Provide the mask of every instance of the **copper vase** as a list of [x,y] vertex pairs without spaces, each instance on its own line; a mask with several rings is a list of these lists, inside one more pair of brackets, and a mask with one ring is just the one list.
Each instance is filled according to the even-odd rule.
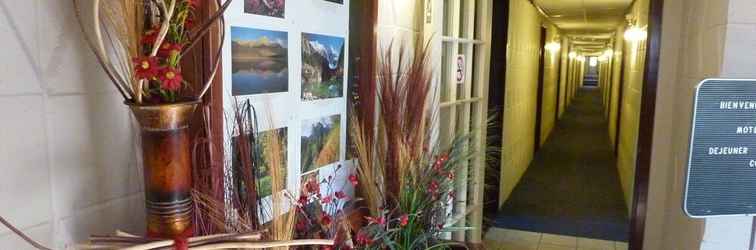
[[144,170],[145,199],[148,236],[163,238],[174,238],[191,234],[192,222],[192,207],[191,188],[192,184],[191,167],[191,149],[188,125],[193,113],[200,102],[187,102],[181,103],[158,105],[139,105],[126,102],[140,125],[140,129]]

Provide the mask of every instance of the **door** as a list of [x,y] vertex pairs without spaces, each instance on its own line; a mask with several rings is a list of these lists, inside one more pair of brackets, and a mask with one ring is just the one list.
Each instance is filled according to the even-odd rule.
[[547,31],[545,27],[541,27],[540,35],[540,42],[539,65],[537,95],[536,102],[535,127],[534,136],[535,134],[534,145],[534,152],[536,152],[540,149],[542,137],[542,120],[543,100],[544,82],[545,64],[545,60],[546,52],[545,54],[546,37]]

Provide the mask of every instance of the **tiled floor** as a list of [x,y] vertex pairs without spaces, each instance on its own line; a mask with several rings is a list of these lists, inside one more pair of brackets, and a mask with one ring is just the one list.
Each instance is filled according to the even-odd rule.
[[485,242],[486,249],[493,250],[627,250],[627,243],[568,236],[523,231],[497,228],[492,228],[486,233]]

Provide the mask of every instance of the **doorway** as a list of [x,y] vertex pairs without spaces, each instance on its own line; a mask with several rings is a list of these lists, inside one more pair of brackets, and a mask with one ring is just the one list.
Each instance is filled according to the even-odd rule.
[[[587,16],[616,17],[616,26],[642,30],[647,35],[641,40],[629,40],[615,27],[611,28],[610,39],[593,34],[590,27],[579,27],[562,21],[569,19],[571,8],[589,2],[601,5],[602,1],[572,1],[512,0],[508,5],[506,21],[495,16],[493,31],[503,27],[509,33],[527,37],[530,33],[522,31],[523,26],[531,25],[530,20],[524,16],[533,14],[545,18],[547,24],[555,25],[569,42],[561,51],[569,53],[570,57],[564,68],[557,67],[557,75],[564,69],[567,83],[563,86],[557,83],[557,96],[544,96],[544,70],[541,51],[533,62],[535,73],[532,78],[523,77],[527,63],[508,61],[502,63],[509,66],[505,72],[497,73],[496,66],[502,64],[492,55],[489,107],[502,107],[502,115],[493,125],[502,127],[488,131],[502,131],[501,140],[489,138],[489,145],[499,146],[503,152],[496,157],[488,157],[493,162],[497,162],[500,180],[486,193],[486,197],[494,197],[489,192],[493,189],[498,191],[498,204],[506,206],[518,184],[531,168],[537,153],[520,152],[513,143],[530,144],[516,134],[517,130],[535,128],[531,138],[536,152],[546,150],[547,144],[557,135],[548,135],[538,130],[543,126],[544,98],[554,98],[556,102],[554,117],[560,118],[559,113],[565,112],[552,134],[558,134],[569,112],[576,110],[578,106],[599,107],[597,112],[605,124],[594,132],[606,140],[604,148],[613,159],[610,167],[616,168],[616,186],[622,190],[622,195],[615,197],[621,201],[626,218],[627,233],[622,241],[631,249],[642,249],[648,183],[648,169],[650,158],[651,136],[653,125],[653,110],[656,94],[656,75],[658,64],[662,1],[616,1],[625,3],[626,7],[604,6],[602,11],[609,9],[624,10],[619,14],[587,12]],[[597,59],[600,68],[595,103],[586,104],[585,97],[592,94],[582,85],[586,72],[585,67],[592,56]],[[498,51],[512,56],[508,60],[533,55],[519,50],[529,46],[521,41],[511,42],[515,38],[504,35],[494,36],[492,52],[496,52],[496,44],[509,44]],[[604,52],[616,38],[630,45],[624,53],[616,53],[620,56],[634,58],[620,61],[609,60]],[[532,83],[534,96],[530,100],[524,95],[529,90],[518,83],[526,81]],[[609,134],[606,130],[608,126],[615,126],[614,142],[608,143]],[[533,48],[543,51],[545,41],[535,39]],[[535,118],[529,127],[525,117],[530,112],[534,113]],[[618,121],[611,125],[606,114],[613,113],[612,117]],[[579,143],[588,144],[595,142],[572,138]],[[612,94],[616,86],[622,94]],[[631,71],[627,70],[628,62],[635,68]],[[535,34],[542,34],[544,30],[530,31]],[[637,94],[628,93],[627,88],[633,89]],[[577,119],[576,124],[581,125],[584,120]],[[494,76],[505,80],[503,85]],[[543,182],[539,185],[548,185],[554,183]],[[544,146],[539,145],[541,141],[545,141]],[[638,157],[628,158],[631,154]],[[614,111],[608,109],[615,106]],[[524,9],[529,6],[533,9]]]
[[540,148],[542,140],[542,131],[543,105],[545,65],[545,60],[547,55],[546,52],[547,29],[545,27],[541,27],[540,31],[539,56],[539,67],[538,82],[536,104],[535,120],[534,133],[535,136],[534,141],[534,152],[537,152]]

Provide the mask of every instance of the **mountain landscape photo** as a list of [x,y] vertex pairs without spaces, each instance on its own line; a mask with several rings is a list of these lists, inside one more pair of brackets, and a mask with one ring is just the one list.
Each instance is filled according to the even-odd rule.
[[267,93],[288,92],[288,34],[284,32],[238,27],[231,27],[232,80],[232,95],[237,96],[250,95]]
[[306,173],[338,161],[340,156],[340,129],[341,123],[340,115],[332,115],[334,116],[324,117],[319,119],[307,120],[303,122],[301,141],[301,161],[302,173]]
[[344,38],[315,34],[303,33],[302,38],[302,99],[306,101],[342,97],[343,95],[345,45]]

